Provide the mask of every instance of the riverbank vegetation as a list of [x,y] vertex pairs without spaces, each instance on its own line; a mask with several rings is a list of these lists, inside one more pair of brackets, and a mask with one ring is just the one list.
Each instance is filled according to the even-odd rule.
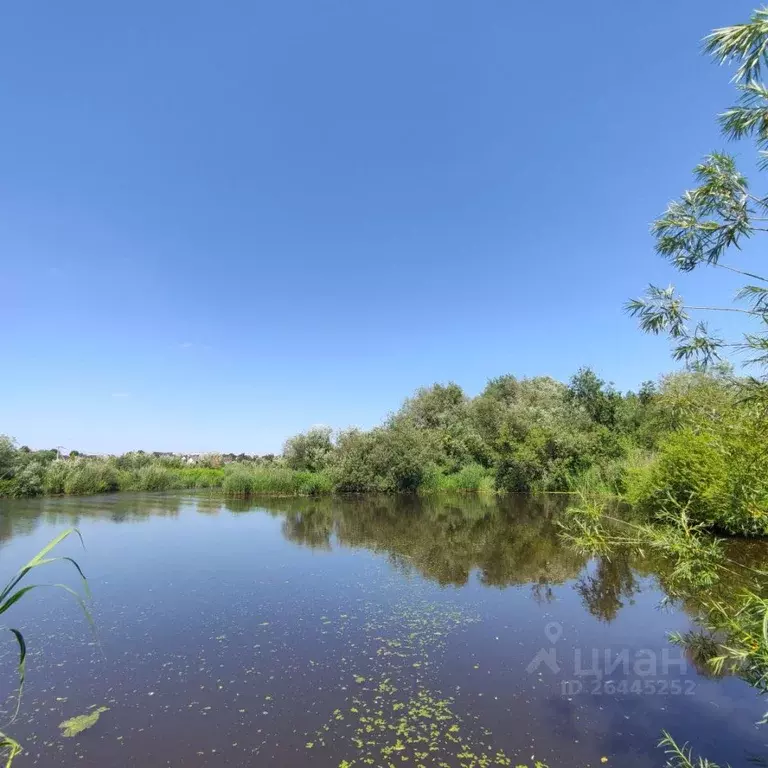
[[[629,301],[627,308],[647,333],[668,335],[675,359],[702,370],[724,359],[737,359],[754,375],[730,388],[702,392],[688,407],[678,428],[661,440],[651,469],[630,479],[627,498],[662,524],[625,527],[622,546],[660,546],[674,564],[678,582],[672,585],[679,599],[694,603],[702,630],[674,637],[693,657],[703,660],[715,675],[729,667],[764,694],[768,688],[768,571],[751,568],[748,586],[725,588],[718,597],[712,593],[740,566],[723,555],[722,543],[706,538],[705,530],[713,528],[732,533],[765,535],[768,492],[768,422],[766,418],[768,354],[768,277],[755,259],[762,256],[749,242],[768,233],[768,196],[751,184],[733,154],[713,151],[694,168],[695,186],[670,203],[652,227],[657,253],[682,274],[708,269],[743,281],[732,302],[688,302],[673,285],[663,288],[651,284],[643,297]],[[736,102],[718,116],[722,134],[729,140],[752,139],[758,152],[758,171],[768,169],[768,88],[762,79],[768,60],[768,6],[757,9],[745,23],[716,29],[705,39],[705,49],[720,65],[735,65]],[[572,513],[564,535],[584,545],[586,551],[615,545],[616,535],[607,524],[605,509],[594,502],[580,505]],[[666,732],[663,741],[671,768],[689,768],[694,765],[690,750],[679,748]],[[726,335],[710,328],[706,318],[724,315],[744,321]],[[696,765],[713,765],[701,757]]]
[[[694,629],[670,634],[669,641],[682,648],[699,673],[714,678],[736,674],[763,694],[768,693],[768,571],[763,569],[764,554],[755,562],[732,556],[727,541],[713,537],[703,523],[692,523],[686,506],[669,503],[664,519],[649,523],[633,514],[621,515],[608,501],[582,494],[579,503],[571,505],[558,522],[563,540],[586,557],[596,558],[598,562],[613,562],[631,558],[637,570],[644,561],[656,563],[659,581],[671,603],[683,606],[694,622]],[[666,731],[660,744],[665,748],[668,768],[718,768],[704,758],[694,759],[687,743],[680,747]],[[768,722],[767,712],[760,724]]]
[[132,452],[120,456],[59,458],[55,451],[30,451],[5,438],[0,441],[0,494],[22,496],[213,488],[231,496],[381,492],[569,492],[583,487],[622,497],[653,518],[666,515],[670,503],[685,504],[693,521],[727,533],[753,535],[768,533],[768,459],[764,436],[768,434],[768,399],[756,395],[748,380],[735,378],[726,367],[711,370],[679,372],[645,384],[636,392],[620,393],[586,367],[575,374],[567,385],[547,377],[521,379],[508,375],[492,379],[477,397],[468,397],[456,383],[421,388],[379,427],[369,430],[349,429],[334,434],[330,428],[314,428],[287,441],[282,456],[229,458],[216,454],[199,457],[192,466],[181,456]]

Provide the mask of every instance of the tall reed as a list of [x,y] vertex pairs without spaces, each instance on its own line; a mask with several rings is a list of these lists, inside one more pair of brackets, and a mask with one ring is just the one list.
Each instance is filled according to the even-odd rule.
[[[77,602],[89,622],[93,627],[93,621],[83,597],[70,587],[64,584],[28,584],[24,582],[29,574],[36,569],[55,562],[68,562],[75,568],[81,580],[86,598],[91,597],[87,580],[78,562],[69,556],[48,556],[60,543],[73,534],[79,536],[82,545],[82,537],[77,529],[68,529],[52,540],[14,575],[0,593],[0,616],[4,615],[12,607],[33,590],[43,587],[49,587],[63,591],[71,595]],[[18,688],[15,710],[8,724],[14,723],[19,713],[26,676],[27,644],[22,633],[18,628],[7,627],[15,639],[19,652],[19,658],[17,666]],[[10,766],[22,748],[18,741],[0,731],[0,751],[5,752],[6,768]]]

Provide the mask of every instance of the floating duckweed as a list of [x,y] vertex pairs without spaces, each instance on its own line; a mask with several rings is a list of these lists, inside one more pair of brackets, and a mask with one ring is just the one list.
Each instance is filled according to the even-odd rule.
[[95,725],[99,719],[102,713],[108,711],[109,707],[101,706],[87,714],[76,716],[60,723],[59,727],[62,731],[63,736],[69,738],[73,737]]
[[431,666],[430,658],[442,651],[452,630],[476,621],[474,617],[443,604],[417,600],[395,604],[391,613],[375,616],[366,623],[365,628],[375,652],[369,656],[374,660],[374,678],[354,675],[356,683],[371,682],[347,700],[347,708],[334,710],[327,722],[313,737],[321,748],[329,735],[348,743],[349,754],[340,764],[340,768],[351,768],[356,765],[387,766],[408,763],[418,768],[428,765],[444,766],[453,765],[476,768],[509,767],[513,762],[502,750],[494,749],[483,739],[491,734],[462,718],[454,711],[455,700],[429,689],[426,677]]

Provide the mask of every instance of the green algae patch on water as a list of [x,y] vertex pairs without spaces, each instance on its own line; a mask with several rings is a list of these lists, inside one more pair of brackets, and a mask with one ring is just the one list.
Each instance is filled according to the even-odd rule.
[[64,721],[58,725],[62,732],[62,736],[69,738],[75,737],[80,733],[94,726],[98,721],[102,713],[108,711],[109,707],[102,706],[95,709],[90,713],[77,716]]
[[504,751],[491,746],[492,734],[478,723],[476,717],[458,715],[455,698],[442,695],[430,685],[430,669],[440,662],[449,635],[462,627],[480,621],[477,617],[448,602],[435,602],[412,596],[368,616],[364,628],[368,639],[361,654],[372,662],[365,675],[353,672],[353,678],[358,685],[342,709],[334,710],[319,730],[308,735],[307,749],[328,747],[333,743],[347,752],[338,768],[361,768],[365,766],[393,768],[406,764],[414,768],[433,766],[440,768],[509,768],[514,762]]

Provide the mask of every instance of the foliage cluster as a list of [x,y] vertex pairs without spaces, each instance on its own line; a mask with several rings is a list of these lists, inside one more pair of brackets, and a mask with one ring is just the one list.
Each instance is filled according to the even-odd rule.
[[295,469],[326,472],[336,490],[343,492],[427,492],[443,490],[493,492],[567,491],[573,487],[575,479],[592,470],[601,477],[616,479],[615,465],[635,449],[649,450],[656,440],[647,424],[652,412],[655,393],[652,385],[645,385],[640,393],[620,394],[587,369],[581,369],[567,385],[545,376],[519,379],[509,374],[491,380],[479,395],[471,399],[454,383],[421,388],[380,426],[368,431],[349,429],[333,437],[329,430],[314,429],[287,442],[284,459]]
[[660,519],[676,507],[684,507],[695,522],[732,534],[753,535],[768,535],[768,452],[765,447],[768,434],[768,403],[764,398],[752,396],[743,384],[724,374],[691,373],[675,377],[661,395],[659,413],[670,420],[666,429],[661,429],[657,453],[642,467],[628,468],[626,475],[626,495],[629,502]]
[[348,429],[335,434],[329,428],[316,427],[287,441],[282,456],[258,459],[210,454],[189,465],[181,456],[134,452],[108,457],[71,456],[61,460],[55,451],[34,451],[17,447],[9,438],[0,438],[0,494],[14,496],[216,488],[231,496],[390,492],[568,492],[578,488],[624,496],[652,518],[663,519],[671,505],[684,505],[692,521],[733,534],[768,534],[768,453],[764,449],[768,426],[768,399],[749,395],[751,391],[726,368],[677,373],[643,385],[638,392],[620,393],[583,367],[566,385],[547,377],[521,378],[508,375],[492,379],[474,399],[453,383],[421,388],[381,425],[370,430]]
[[83,495],[106,493],[118,491],[158,491],[189,488],[213,488],[222,486],[224,470],[201,466],[188,467],[176,466],[150,455],[131,453],[116,457],[88,457],[80,455],[58,458],[57,451],[33,451],[16,447],[12,440],[0,435],[0,495],[19,497],[66,494]]

